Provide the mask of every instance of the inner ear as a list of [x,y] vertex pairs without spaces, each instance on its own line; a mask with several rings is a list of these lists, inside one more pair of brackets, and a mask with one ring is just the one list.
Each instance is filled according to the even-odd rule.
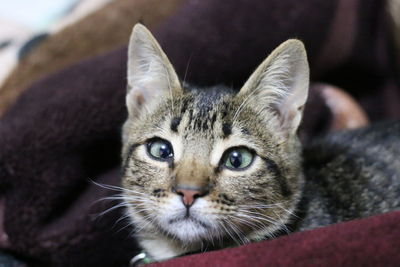
[[158,43],[149,31],[142,24],[137,24],[133,29],[128,48],[128,66],[127,70],[128,90],[126,100],[129,114],[133,116],[137,116],[145,110],[150,110],[155,107],[167,97],[171,98],[175,95],[183,91],[175,71],[165,54]]
[[292,134],[296,132],[301,120],[304,106],[308,96],[309,78],[309,68],[305,48],[301,41],[293,39],[283,43],[270,54],[264,62],[255,70],[238,94],[238,98],[245,99],[245,104],[253,109],[262,116],[271,116],[271,113],[277,117],[280,123],[280,130],[287,134]]

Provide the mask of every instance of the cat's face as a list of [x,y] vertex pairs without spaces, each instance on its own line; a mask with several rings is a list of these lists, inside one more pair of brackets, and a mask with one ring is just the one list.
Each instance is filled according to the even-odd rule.
[[292,40],[282,45],[259,67],[240,91],[236,93],[223,87],[203,89],[186,88],[180,84],[172,67],[159,46],[146,29],[139,25],[134,28],[129,50],[127,106],[130,114],[123,128],[124,193],[128,214],[140,231],[162,235],[178,240],[184,246],[203,241],[241,243],[271,235],[286,223],[299,198],[302,176],[300,166],[300,147],[295,133],[301,119],[302,110],[307,96],[308,82],[308,68],[303,46],[300,41]]

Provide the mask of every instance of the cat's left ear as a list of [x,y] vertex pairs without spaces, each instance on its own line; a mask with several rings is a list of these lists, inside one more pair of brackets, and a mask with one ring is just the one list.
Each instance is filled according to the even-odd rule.
[[309,67],[306,52],[302,42],[295,39],[291,39],[278,46],[256,70],[250,77],[237,95],[247,103],[245,104],[251,106],[256,112],[262,116],[271,116],[271,113],[278,118],[280,125],[279,125],[284,134],[290,135],[295,133],[301,121],[304,106],[308,96],[309,80]]
[[176,93],[182,92],[181,85],[174,69],[158,43],[146,27],[140,24],[136,24],[133,29],[128,48],[128,63],[127,70],[128,90],[126,98],[126,103],[130,116],[137,117],[145,110],[152,110],[168,97],[172,97]]

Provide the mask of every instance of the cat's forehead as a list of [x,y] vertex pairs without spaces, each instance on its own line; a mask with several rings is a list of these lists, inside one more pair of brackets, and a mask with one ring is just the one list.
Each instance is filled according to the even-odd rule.
[[265,144],[271,135],[266,127],[261,127],[263,120],[250,108],[242,105],[243,99],[237,97],[237,92],[232,89],[220,86],[205,88],[185,88],[184,93],[167,97],[152,115],[148,117],[147,123],[148,127],[138,127],[139,137],[148,138],[157,137],[165,139],[169,141],[173,140],[177,144],[183,145],[187,150],[187,148],[207,153],[211,151],[216,144],[222,142],[227,146],[246,146],[250,143],[256,144],[261,143]]
[[233,109],[232,100],[234,93],[222,87],[215,87],[213,88],[207,88],[207,90],[193,90],[183,96],[180,100],[180,109],[175,120],[175,121],[180,120],[183,125],[179,128],[186,138],[189,135],[205,135],[209,138],[224,134],[223,132],[219,132],[218,128],[221,128],[221,124],[229,121],[228,115],[230,114]]
[[[185,88],[185,93],[172,97],[166,99],[152,118],[153,122],[162,127],[164,132],[167,131],[180,136],[184,139],[199,139],[204,138],[210,141],[217,139],[226,139],[235,133],[239,135],[243,134],[250,138],[251,133],[256,134],[255,127],[260,124],[258,116],[253,112],[251,108],[242,105],[244,99],[237,97],[237,93],[234,89],[222,86],[216,86],[212,87],[200,88],[193,87]],[[257,138],[261,137],[259,132]],[[267,132],[264,128],[263,133]]]

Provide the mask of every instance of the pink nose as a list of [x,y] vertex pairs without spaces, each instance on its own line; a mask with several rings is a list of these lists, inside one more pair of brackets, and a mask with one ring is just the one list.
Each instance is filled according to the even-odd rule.
[[184,189],[180,189],[176,191],[178,194],[182,196],[182,200],[185,205],[187,206],[191,206],[195,200],[195,198],[200,196],[201,194],[201,192],[197,190]]

